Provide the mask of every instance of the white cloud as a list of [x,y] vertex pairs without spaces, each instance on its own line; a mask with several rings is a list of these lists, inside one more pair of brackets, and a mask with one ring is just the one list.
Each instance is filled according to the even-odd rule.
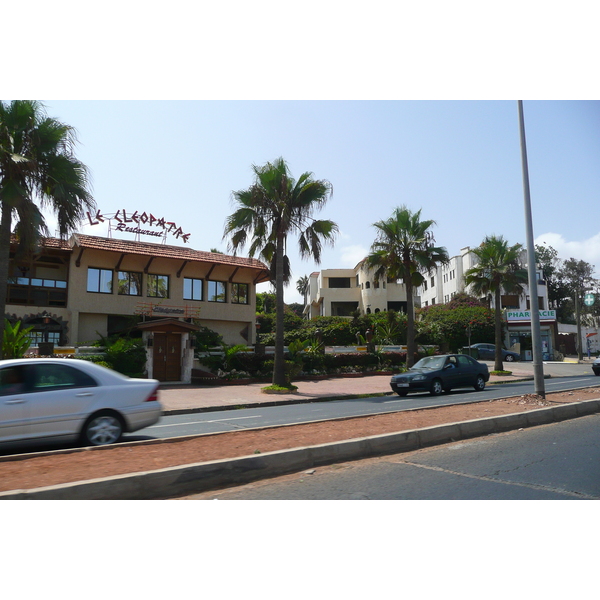
[[345,246],[340,249],[340,255],[341,263],[338,268],[353,268],[368,255],[369,251],[367,247],[360,245],[351,245],[349,246]]
[[556,250],[559,258],[565,260],[571,258],[588,262],[596,267],[596,272],[600,271],[600,232],[588,239],[580,241],[567,241],[562,234],[549,232],[541,235],[536,238],[534,244],[539,245],[546,244]]

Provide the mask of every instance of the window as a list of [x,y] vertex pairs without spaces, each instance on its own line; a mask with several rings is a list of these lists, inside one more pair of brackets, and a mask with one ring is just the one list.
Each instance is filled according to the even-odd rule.
[[64,389],[86,387],[95,387],[97,384],[93,378],[79,370],[68,365],[54,364],[32,364],[27,370],[27,380],[30,381],[33,391],[38,391],[42,390],[47,391],[58,389]]
[[351,288],[351,278],[335,277],[329,277],[329,288]]
[[232,283],[231,296],[231,302],[239,304],[249,304],[249,291],[248,284],[242,283]]
[[519,295],[501,295],[501,308],[516,309],[520,308]]
[[183,298],[187,300],[196,300],[200,301],[203,300],[203,279],[184,278],[184,285]]
[[118,295],[127,295],[140,296],[142,292],[141,288],[142,278],[142,273],[118,271]]
[[147,291],[147,296],[150,297],[169,298],[169,276],[165,275],[158,275],[148,274]]
[[51,342],[55,344],[55,345],[59,345],[60,341],[60,332],[55,331],[33,330],[27,334],[28,339],[30,339],[33,346],[37,346],[41,343],[46,342]]
[[430,284],[431,282],[431,284],[432,289],[435,285],[435,278],[433,277],[431,277]]
[[226,283],[219,281],[208,281],[208,302],[226,302]]
[[[93,268],[88,268],[87,285],[87,292],[112,294],[112,282],[113,272],[112,270]],[[32,285],[38,285],[33,283],[32,279]]]
[[25,380],[22,366],[17,366],[15,367],[8,367],[0,370],[0,396],[3,396],[23,393],[26,391]]
[[358,311],[358,302],[331,302],[331,316],[352,316],[353,312]]
[[[543,310],[544,308],[544,299],[542,296],[538,297],[538,309]],[[530,297],[528,295],[526,301],[527,310],[531,309]]]

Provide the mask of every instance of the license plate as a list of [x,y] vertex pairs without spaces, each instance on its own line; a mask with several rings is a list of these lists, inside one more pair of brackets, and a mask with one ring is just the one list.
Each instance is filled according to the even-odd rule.
[[409,387],[409,383],[396,383],[397,387]]

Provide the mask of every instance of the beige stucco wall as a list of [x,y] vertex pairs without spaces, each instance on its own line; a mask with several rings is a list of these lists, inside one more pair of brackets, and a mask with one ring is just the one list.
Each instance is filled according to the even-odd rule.
[[[82,343],[98,338],[96,331],[106,336],[106,315],[133,315],[139,312],[142,306],[151,304],[176,308],[187,307],[192,310],[200,309],[197,314],[201,324],[220,333],[227,343],[255,343],[255,318],[256,296],[253,280],[257,272],[251,269],[240,268],[233,277],[233,282],[249,284],[249,304],[231,304],[231,284],[228,280],[232,276],[234,267],[227,265],[217,265],[210,274],[210,281],[224,281],[227,285],[227,303],[206,301],[207,293],[206,278],[212,265],[207,263],[188,262],[178,278],[176,273],[182,268],[183,260],[163,258],[155,258],[148,268],[148,274],[169,275],[169,298],[147,297],[147,276],[144,271],[151,257],[139,255],[126,255],[119,265],[119,271],[142,272],[142,296],[118,295],[116,287],[116,273],[113,279],[113,294],[87,292],[87,275],[89,267],[114,270],[121,256],[119,253],[86,248],[81,257],[80,266],[75,266],[80,250],[75,246],[71,259],[68,308],[76,325],[77,339],[71,339],[69,343]],[[204,279],[204,300],[198,301],[183,299],[184,277]],[[238,333],[248,326],[249,337],[248,342]],[[154,317],[176,316],[154,313]]]

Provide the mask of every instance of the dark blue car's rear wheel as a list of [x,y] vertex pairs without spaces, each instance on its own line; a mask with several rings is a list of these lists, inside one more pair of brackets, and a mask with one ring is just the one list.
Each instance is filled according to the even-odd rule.
[[477,391],[482,391],[485,389],[486,383],[484,378],[480,375],[478,375],[474,388]]

